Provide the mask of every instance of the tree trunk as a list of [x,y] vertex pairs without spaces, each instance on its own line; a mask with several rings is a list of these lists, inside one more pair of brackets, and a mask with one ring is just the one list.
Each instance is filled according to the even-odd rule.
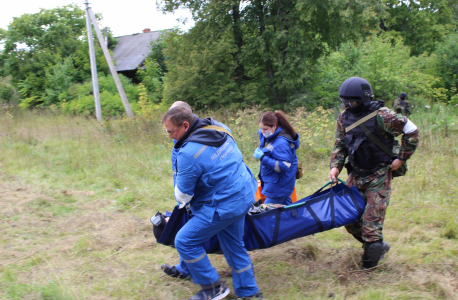
[[272,96],[276,104],[282,104],[282,98],[281,94],[278,89],[275,85],[275,73],[274,71],[270,53],[270,47],[269,42],[263,35],[266,28],[265,26],[264,13],[264,4],[259,0],[255,2],[258,10],[259,24],[259,33],[260,37],[264,40],[265,44],[265,49],[264,53],[266,57],[264,62],[268,80],[269,78],[269,87]]
[[[233,21],[233,32],[235,43],[237,47],[237,51],[233,55],[234,61],[236,61],[235,75],[236,77],[237,84],[241,89],[242,84],[246,79],[244,65],[240,62],[239,57],[242,51],[243,43],[243,36],[242,31],[240,27],[240,12],[239,8],[240,2],[237,2],[237,4],[232,6],[233,14],[232,13]],[[242,100],[244,99],[239,99]]]

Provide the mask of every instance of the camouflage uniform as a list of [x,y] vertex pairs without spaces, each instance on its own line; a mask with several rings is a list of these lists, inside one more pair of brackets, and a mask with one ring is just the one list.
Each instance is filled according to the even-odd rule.
[[411,114],[410,109],[410,105],[408,101],[406,100],[402,100],[401,98],[397,98],[394,103],[394,107],[395,111],[399,114],[405,115],[407,117]]
[[[348,232],[361,242],[373,242],[379,240],[383,240],[382,230],[386,211],[390,201],[392,175],[390,170],[390,163],[388,162],[373,174],[366,176],[360,176],[356,175],[352,172],[347,180],[347,186],[356,186],[366,200],[366,207],[360,222],[345,226]],[[376,117],[377,128],[382,136],[386,138],[403,134],[401,146],[398,158],[406,161],[413,153],[418,145],[419,139],[419,134],[418,129],[408,134],[403,133],[404,127],[408,121],[407,117],[396,114],[393,110],[383,107],[379,111]],[[331,158],[331,169],[335,167],[341,171],[344,165],[348,152],[344,142],[345,132],[343,121],[343,111],[337,118],[336,140]],[[358,171],[357,167],[353,165],[353,169]]]

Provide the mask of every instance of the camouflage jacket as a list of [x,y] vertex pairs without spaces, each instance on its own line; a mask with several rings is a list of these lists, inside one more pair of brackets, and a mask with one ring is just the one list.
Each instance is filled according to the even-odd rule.
[[[376,117],[377,119],[377,128],[382,136],[386,138],[390,136],[390,135],[395,137],[402,134],[400,150],[398,156],[400,159],[405,160],[409,159],[416,149],[419,142],[419,133],[418,128],[413,132],[406,134],[403,133],[404,126],[408,123],[408,118],[395,113],[393,110],[383,107],[379,111]],[[346,157],[348,156],[348,152],[345,146],[344,138],[345,136],[345,129],[343,123],[343,112],[339,114],[337,121],[337,125],[335,133],[336,139],[331,159],[330,167],[331,169],[335,167],[341,171],[344,165]]]
[[410,105],[408,101],[407,101],[399,98],[395,100],[394,105],[394,110],[398,113],[409,116],[408,115],[410,114]]

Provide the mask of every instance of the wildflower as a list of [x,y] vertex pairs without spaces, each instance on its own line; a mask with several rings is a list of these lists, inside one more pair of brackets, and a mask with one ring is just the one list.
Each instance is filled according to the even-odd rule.
[[425,105],[426,108],[429,109],[431,108],[429,105]]

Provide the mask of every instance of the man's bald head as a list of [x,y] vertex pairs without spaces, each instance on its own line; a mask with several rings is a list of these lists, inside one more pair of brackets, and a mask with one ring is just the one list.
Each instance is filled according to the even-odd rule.
[[169,110],[175,107],[181,107],[186,109],[192,112],[192,110],[189,104],[183,101],[177,101],[173,103],[169,109]]

